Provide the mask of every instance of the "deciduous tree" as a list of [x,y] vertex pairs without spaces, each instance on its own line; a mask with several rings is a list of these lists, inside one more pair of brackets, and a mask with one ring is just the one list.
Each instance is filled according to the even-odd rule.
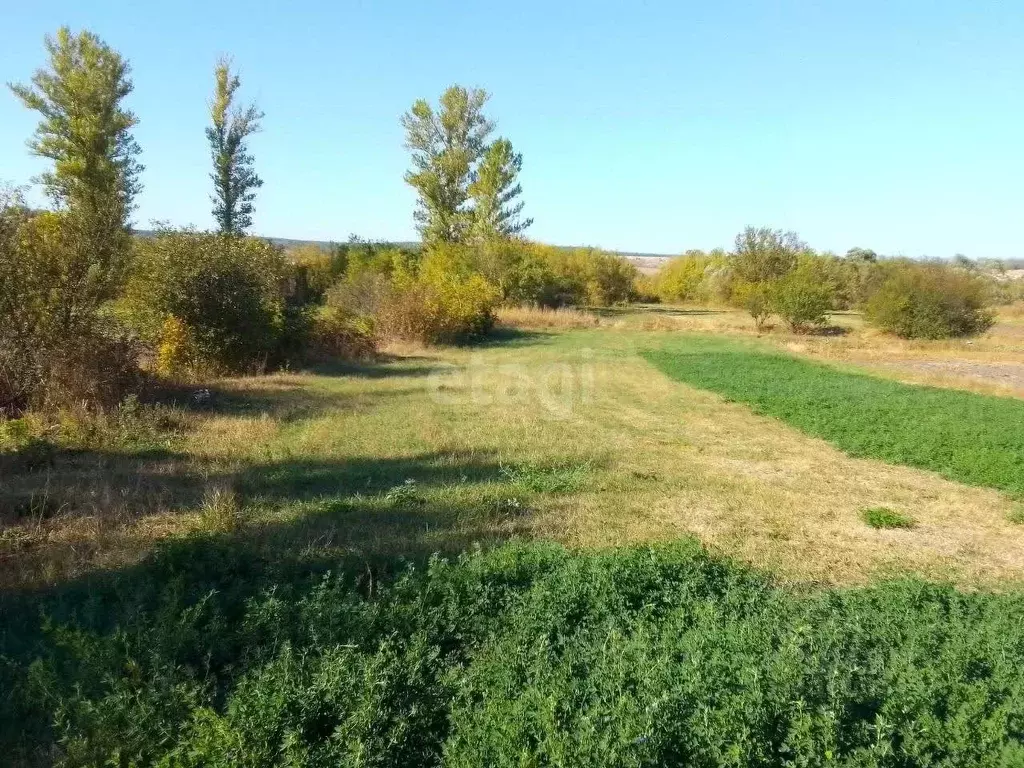
[[477,240],[512,237],[521,234],[532,224],[532,218],[519,218],[525,205],[519,198],[522,190],[517,178],[522,166],[522,155],[514,151],[511,142],[505,138],[498,138],[487,147],[474,174],[474,178],[468,189],[473,204],[472,223],[472,237]]
[[13,84],[9,87],[25,106],[40,113],[41,120],[28,146],[34,154],[51,160],[54,166],[39,177],[49,196],[65,215],[65,226],[74,230],[80,252],[77,258],[67,259],[66,285],[90,305],[109,297],[118,284],[129,251],[128,220],[141,185],[139,179],[142,167],[138,161],[140,150],[130,130],[138,123],[136,117],[121,104],[133,89],[128,61],[88,30],[75,34],[63,26],[55,36],[44,39],[50,63],[35,73],[30,84]]
[[258,131],[264,114],[253,104],[242,106],[234,103],[236,93],[240,87],[240,77],[232,72],[230,59],[222,58],[215,67],[215,93],[210,103],[211,125],[205,130],[210,146],[214,169],[210,175],[215,187],[211,199],[214,205],[212,213],[221,232],[227,234],[241,234],[251,225],[255,192],[263,183],[253,169],[254,158],[248,151],[247,138]]
[[800,253],[806,251],[807,247],[794,232],[787,232],[765,228],[746,227],[735,239],[734,265],[738,278],[753,283],[769,282],[779,279],[795,267]]
[[400,121],[406,133],[406,146],[412,153],[412,169],[406,173],[405,181],[416,190],[418,197],[415,219],[424,242],[428,244],[465,242],[474,219],[469,190],[474,170],[488,146],[487,139],[495,125],[482,113],[489,96],[485,90],[454,85],[442,94],[436,111],[426,100],[417,100]]

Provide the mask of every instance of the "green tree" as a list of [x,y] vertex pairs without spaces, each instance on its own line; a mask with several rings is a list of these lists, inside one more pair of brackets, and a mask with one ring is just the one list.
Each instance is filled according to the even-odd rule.
[[137,118],[121,104],[132,90],[128,63],[94,34],[84,31],[74,35],[65,26],[45,41],[49,65],[36,71],[29,84],[9,86],[25,106],[40,113],[41,119],[28,147],[35,155],[52,160],[53,166],[38,178],[57,210],[34,214],[7,203],[7,239],[13,231],[16,240],[6,242],[0,262],[0,375],[17,406],[64,407],[70,404],[112,404],[133,378],[138,356],[105,320],[100,308],[119,292],[131,252],[129,219],[140,184],[139,148],[131,133]]
[[25,106],[40,113],[42,118],[28,145],[33,154],[53,161],[53,168],[38,178],[57,207],[68,213],[65,224],[74,228],[81,247],[80,258],[68,263],[70,281],[79,283],[83,294],[97,300],[108,298],[117,285],[130,248],[127,225],[135,196],[140,192],[140,150],[130,130],[138,123],[136,117],[121,104],[133,89],[128,61],[88,30],[74,34],[65,26],[53,37],[44,38],[50,66],[35,72],[29,85],[12,83],[9,87]]
[[221,232],[227,234],[242,234],[252,223],[254,193],[263,183],[252,168],[254,160],[247,147],[247,138],[260,130],[260,122],[265,115],[253,104],[243,106],[234,104],[235,95],[240,86],[240,77],[232,73],[230,59],[222,58],[215,67],[215,91],[210,106],[212,124],[206,129],[214,167],[211,177],[214,183],[213,214]]
[[411,151],[413,168],[405,174],[405,181],[416,190],[419,198],[415,218],[424,243],[464,243],[473,221],[469,187],[472,181],[473,171],[488,147],[487,140],[495,125],[483,115],[483,107],[490,96],[483,90],[455,85],[448,88],[442,95],[436,110],[425,100],[417,100],[400,121],[406,133],[406,147]]
[[523,191],[517,179],[522,167],[522,155],[514,151],[511,142],[505,138],[499,138],[487,147],[473,176],[473,180],[467,189],[473,202],[472,235],[474,239],[483,240],[513,237],[525,231],[534,221],[530,218],[520,218],[524,205],[523,200],[517,200]]
[[925,263],[906,261],[886,265],[886,278],[867,303],[865,309],[865,316],[869,323],[903,338],[937,339],[968,336],[983,333],[991,327],[995,320],[994,314],[988,306],[989,300],[987,286],[983,279],[971,273],[940,263]]
[[813,327],[826,325],[828,321],[828,313],[833,310],[836,298],[836,287],[827,270],[829,261],[816,257],[804,257],[797,266],[774,284],[772,294],[772,307],[794,333],[806,333]]
[[852,261],[867,262],[873,263],[878,261],[878,256],[876,252],[871,249],[868,249],[860,247],[853,247],[846,252],[846,258]]
[[741,280],[753,283],[771,282],[783,276],[796,266],[798,256],[808,248],[795,233],[767,228],[748,227],[735,238],[734,265],[737,275]]

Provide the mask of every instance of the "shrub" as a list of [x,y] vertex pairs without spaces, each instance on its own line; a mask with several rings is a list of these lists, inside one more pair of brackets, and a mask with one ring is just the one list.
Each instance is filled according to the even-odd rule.
[[828,278],[814,261],[808,260],[777,281],[772,289],[771,304],[775,311],[787,324],[792,332],[799,333],[807,332],[811,327],[825,325],[828,320],[828,312],[833,309],[835,290]]
[[799,255],[808,251],[807,247],[794,232],[786,232],[764,228],[748,227],[735,238],[735,248],[732,261],[738,278],[747,283],[757,284],[769,283],[782,277],[796,267]]
[[192,372],[197,364],[199,355],[195,341],[189,328],[177,317],[170,315],[165,319],[160,331],[156,357],[156,370],[159,375],[170,377]]
[[733,284],[732,302],[734,306],[746,310],[754,320],[756,329],[760,331],[764,330],[768,319],[772,313],[772,285],[768,283],[738,280]]
[[395,272],[390,285],[381,298],[374,321],[379,338],[415,341],[427,344],[458,342],[482,336],[490,331],[494,323],[494,311],[500,301],[500,291],[477,271],[473,249],[460,246],[442,245],[432,247],[424,256],[414,275],[401,268]]
[[289,266],[287,287],[285,293],[291,302],[298,305],[304,305],[322,302],[327,291],[344,272],[344,263],[339,264],[333,252],[314,245],[304,245],[286,251],[285,256]]
[[637,268],[633,263],[618,255],[588,248],[583,258],[587,275],[587,299],[590,304],[596,306],[610,306],[631,301],[635,294],[634,284],[638,276]]
[[472,275],[468,278],[428,279],[420,278],[401,282],[388,292],[379,309],[376,319],[377,334],[381,339],[416,341],[427,344],[456,342],[480,337],[490,331],[494,323],[494,312],[499,298],[497,289],[480,275]]
[[986,287],[981,279],[966,272],[937,264],[904,263],[890,265],[885,281],[866,305],[866,318],[871,324],[904,338],[936,339],[974,335],[986,331],[994,322],[994,314],[986,307]]
[[710,298],[708,287],[705,281],[708,272],[715,263],[714,258],[700,251],[689,251],[681,256],[671,259],[660,269],[653,281],[653,289],[660,300],[666,302],[685,302],[706,303]]
[[533,304],[545,307],[556,307],[563,303],[563,284],[544,255],[543,248],[517,239],[496,239],[483,242],[475,251],[475,266],[483,276],[498,288],[502,303],[510,305],[523,304]]
[[365,317],[354,317],[337,308],[328,306],[313,311],[306,358],[312,362],[336,359],[351,360],[361,360],[373,358],[377,352],[372,319]]
[[392,289],[390,277],[370,271],[362,271],[346,277],[330,288],[325,295],[326,306],[340,310],[351,315],[367,317],[375,316]]
[[[123,300],[119,304],[118,315],[167,360],[188,359],[194,369],[215,373],[259,370],[274,361],[284,332],[284,310],[283,285],[288,270],[281,250],[267,242],[254,238],[188,231],[162,231],[152,238],[137,239],[135,257]],[[180,349],[187,336],[187,354]]]
[[125,388],[135,384],[137,350],[101,310],[120,285],[121,259],[113,245],[105,249],[102,260],[91,252],[80,218],[68,213],[30,213],[13,196],[0,201],[0,409],[9,414],[30,406],[49,408],[110,405],[120,400]]
[[555,292],[550,301],[542,302],[547,306],[580,305],[608,306],[632,300],[636,293],[635,284],[638,274],[635,265],[619,255],[592,248],[564,248],[534,244],[533,248],[544,261],[554,278],[552,287]]
[[402,274],[411,274],[416,272],[423,257],[422,251],[402,248],[386,243],[370,243],[355,238],[347,244],[336,246],[333,257],[335,261],[335,272],[343,263],[345,275],[350,278],[369,272],[375,274],[391,277]]
[[866,524],[873,528],[880,529],[911,528],[915,526],[915,521],[909,516],[905,514],[886,507],[875,507],[873,508],[868,508],[862,511],[862,516]]

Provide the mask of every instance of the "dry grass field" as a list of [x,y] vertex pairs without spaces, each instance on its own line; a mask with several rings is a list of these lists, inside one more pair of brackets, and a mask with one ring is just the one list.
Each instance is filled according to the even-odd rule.
[[[712,548],[798,581],[850,584],[905,571],[979,587],[1024,576],[1024,527],[1011,522],[1017,502],[992,489],[964,486],[923,470],[850,457],[830,445],[716,395],[671,381],[639,355],[686,331],[752,337],[749,319],[737,313],[650,308],[602,313],[506,313],[500,338],[481,347],[435,349],[395,348],[378,364],[216,382],[201,398],[179,392],[174,406],[164,405],[160,423],[129,424],[103,448],[54,452],[37,466],[7,465],[1,489],[0,576],[7,585],[56,583],[93,570],[135,562],[158,541],[213,532],[316,558],[344,554],[367,558],[448,550],[515,537],[545,538],[590,548],[695,535]],[[1024,315],[1008,313],[988,335],[973,342],[904,343],[865,331],[854,315],[835,318],[850,331],[844,336],[796,337],[775,330],[759,343],[844,366],[859,366],[901,380],[1020,396],[1023,388],[952,367],[1024,365]],[[863,509],[883,506],[906,512],[919,523],[913,530],[877,530],[863,523]],[[950,366],[940,371],[913,367],[923,363]]]

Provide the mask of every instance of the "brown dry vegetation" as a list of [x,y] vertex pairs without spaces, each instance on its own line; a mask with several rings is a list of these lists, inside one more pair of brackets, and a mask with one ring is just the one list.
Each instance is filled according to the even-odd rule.
[[498,325],[509,328],[532,329],[582,328],[597,327],[600,323],[600,317],[592,312],[571,307],[552,308],[536,306],[500,307],[496,314]]

